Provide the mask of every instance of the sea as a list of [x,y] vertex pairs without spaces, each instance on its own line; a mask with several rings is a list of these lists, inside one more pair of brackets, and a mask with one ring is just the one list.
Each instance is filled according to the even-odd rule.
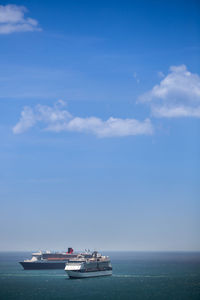
[[110,256],[113,268],[113,276],[103,277],[79,279],[69,279],[64,270],[27,270],[26,272],[18,262],[31,257],[31,252],[0,252],[0,300],[15,299],[25,299],[29,300],[34,299],[38,300],[65,299],[84,299],[90,300],[107,299],[111,300],[124,299],[143,300],[147,299],[158,300],[195,300],[200,299],[200,253],[178,252],[122,252],[101,252]]

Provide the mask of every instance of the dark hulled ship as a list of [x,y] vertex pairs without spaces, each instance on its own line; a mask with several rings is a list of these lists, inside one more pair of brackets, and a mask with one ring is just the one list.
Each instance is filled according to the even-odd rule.
[[[63,253],[59,252],[54,252],[54,253],[49,251],[45,252],[40,251],[35,253],[32,253],[32,258],[30,259],[25,260],[19,263],[23,266],[24,270],[29,270],[50,269],[63,269],[65,268],[65,264],[71,259],[75,258],[81,253],[74,253],[73,249],[68,247],[68,251]],[[87,252],[80,254],[87,258],[89,258],[93,255]]]

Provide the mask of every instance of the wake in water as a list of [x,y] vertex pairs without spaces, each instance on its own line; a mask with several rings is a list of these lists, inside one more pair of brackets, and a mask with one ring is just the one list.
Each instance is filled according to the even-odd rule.
[[140,275],[126,274],[116,275],[118,274],[113,274],[113,277],[124,278],[158,278],[169,277],[166,275]]
[[[4,272],[3,277],[53,277],[60,278],[67,277],[66,274],[33,274],[21,274],[9,273],[5,274]],[[146,275],[128,274],[113,274],[112,277],[123,278],[158,278],[169,277],[166,275]]]

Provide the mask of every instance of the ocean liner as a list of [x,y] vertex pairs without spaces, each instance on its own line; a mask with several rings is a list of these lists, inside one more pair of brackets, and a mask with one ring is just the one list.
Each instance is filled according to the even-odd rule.
[[83,278],[90,277],[105,276],[112,275],[112,268],[110,260],[108,256],[103,256],[97,252],[93,252],[91,259],[80,255],[77,258],[71,259],[66,263],[65,270],[70,278]]
[[[41,251],[36,253],[32,253],[32,258],[19,262],[23,267],[26,270],[50,269],[63,269],[64,271],[65,265],[70,259],[75,258],[79,255],[81,255],[79,253],[74,253],[73,249],[72,248],[68,248],[68,252],[61,253],[59,252],[54,252],[54,253],[49,251],[43,252]],[[93,257],[91,253],[86,252],[81,254],[82,256],[86,258],[88,258]]]

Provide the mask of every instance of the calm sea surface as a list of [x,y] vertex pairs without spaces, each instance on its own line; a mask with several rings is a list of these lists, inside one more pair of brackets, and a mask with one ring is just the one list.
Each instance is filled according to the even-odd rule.
[[200,299],[200,253],[156,253],[122,252],[106,252],[102,254],[107,254],[111,257],[113,268],[113,277],[108,277],[70,280],[63,270],[46,270],[24,271],[18,262],[31,257],[31,253],[23,252],[8,252],[6,253],[0,252],[0,299],[29,299],[27,300],[36,299],[38,300],[43,299],[95,299],[93,300],[104,299],[114,300],[121,299],[142,299],[179,300],[193,300]]

